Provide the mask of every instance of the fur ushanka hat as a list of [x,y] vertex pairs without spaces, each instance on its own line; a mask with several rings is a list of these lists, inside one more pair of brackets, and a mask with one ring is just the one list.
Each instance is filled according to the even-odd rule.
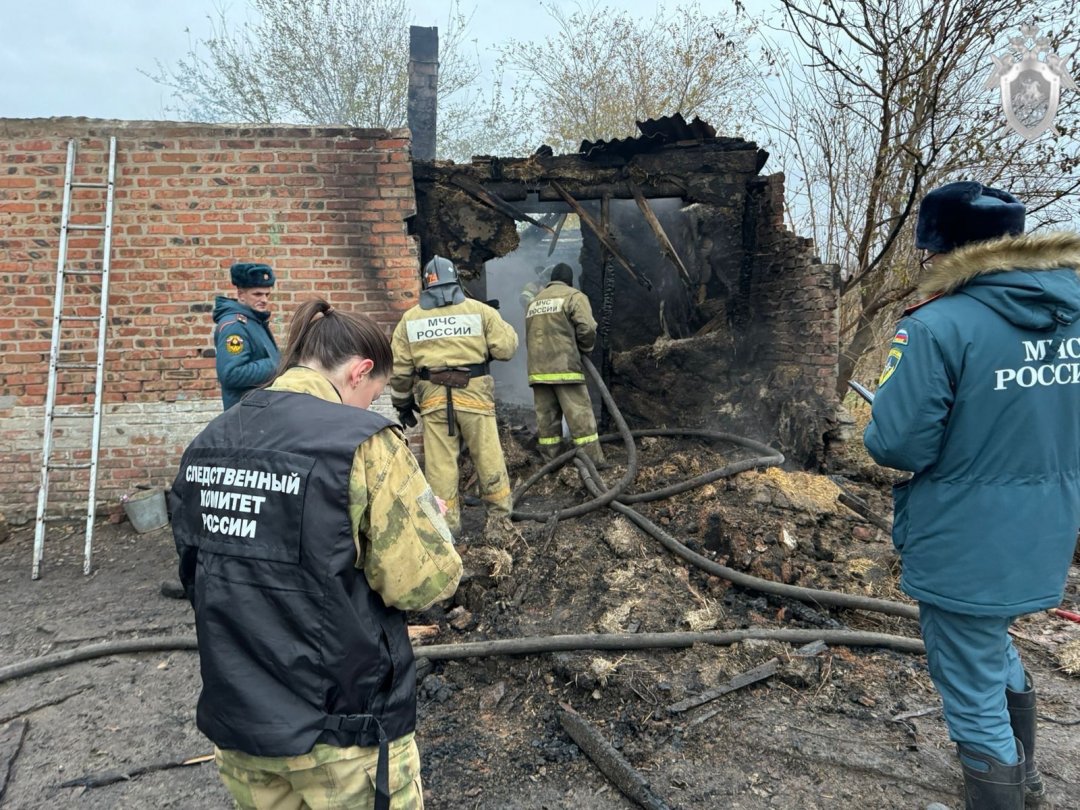
[[230,273],[232,284],[241,289],[261,287],[273,287],[275,283],[275,277],[272,269],[269,265],[260,263],[234,263],[230,269]]
[[919,209],[916,230],[916,248],[939,253],[947,253],[967,244],[984,241],[1008,235],[1023,234],[1025,221],[1025,206],[1010,193],[971,181],[963,181],[947,184],[928,193],[923,199]]

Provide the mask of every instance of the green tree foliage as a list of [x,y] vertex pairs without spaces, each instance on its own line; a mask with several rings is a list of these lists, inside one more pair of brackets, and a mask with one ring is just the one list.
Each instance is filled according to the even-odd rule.
[[[224,9],[220,10],[208,38],[193,41],[186,57],[173,66],[158,65],[151,78],[173,90],[175,104],[171,111],[193,120],[256,123],[292,123],[389,128],[406,125],[410,14],[405,0],[247,0],[248,20],[238,26],[231,24]],[[440,132],[451,139],[473,103],[468,92],[480,73],[477,59],[466,50],[467,20],[456,3],[452,4],[447,27],[440,30]]]
[[1073,64],[1078,44],[1077,19],[1068,0],[1054,0],[1037,5],[1010,0],[782,0],[783,27],[773,39],[773,55],[782,66],[775,81],[763,84],[758,120],[787,175],[787,201],[794,231],[813,237],[825,261],[840,264],[843,289],[840,395],[862,356],[876,347],[895,320],[897,304],[913,293],[917,265],[912,247],[918,200],[933,187],[952,180],[971,179],[1010,189],[1028,204],[1031,224],[1056,222],[1074,213],[1080,181],[1077,177],[1080,99],[1063,97],[1053,132],[1031,143],[1007,129],[999,94],[984,87],[993,67],[991,56],[1004,54],[1022,24],[1030,22],[1049,33],[1054,50]]

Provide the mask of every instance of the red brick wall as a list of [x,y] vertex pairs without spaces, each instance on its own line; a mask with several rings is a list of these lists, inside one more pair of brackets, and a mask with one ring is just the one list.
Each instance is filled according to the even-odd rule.
[[[271,324],[281,344],[295,305],[318,293],[337,306],[357,308],[390,329],[418,292],[417,250],[404,224],[415,208],[407,130],[223,127],[157,122],[123,122],[80,119],[0,120],[0,332],[5,338],[0,360],[0,510],[17,519],[33,514],[38,485],[67,142],[73,137],[78,143],[77,178],[103,181],[110,135],[118,137],[101,461],[98,486],[98,504],[114,504],[137,484],[168,485],[184,444],[221,408],[214,367],[211,310],[215,294],[234,295],[227,269],[234,260],[257,260],[272,264],[278,277]],[[68,481],[62,470],[51,476],[50,511],[76,512],[85,506],[85,481]],[[69,239],[68,264],[77,268],[100,268],[102,241],[99,232],[77,232]],[[97,313],[99,276],[67,280],[65,312]],[[69,419],[57,437],[57,461],[89,453],[89,421],[72,428]],[[58,405],[91,401],[93,373],[68,372],[59,378]],[[67,358],[93,360],[97,322],[65,330]],[[103,191],[75,190],[72,222],[99,222]]]

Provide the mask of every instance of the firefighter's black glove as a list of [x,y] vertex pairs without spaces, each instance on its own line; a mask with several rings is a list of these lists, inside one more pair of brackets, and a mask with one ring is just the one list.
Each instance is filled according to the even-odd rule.
[[484,302],[489,306],[496,310],[500,309],[500,299],[491,299]]
[[411,402],[407,405],[403,406],[396,406],[399,420],[404,428],[408,429],[416,426],[419,422],[413,412],[418,410],[415,402]]

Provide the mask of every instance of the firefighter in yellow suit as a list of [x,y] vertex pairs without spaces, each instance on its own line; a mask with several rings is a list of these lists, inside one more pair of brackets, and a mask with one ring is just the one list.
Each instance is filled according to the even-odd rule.
[[541,454],[550,459],[562,452],[562,422],[565,417],[574,447],[580,447],[601,470],[608,466],[599,443],[596,424],[580,354],[592,351],[595,345],[597,326],[587,296],[572,286],[573,272],[569,265],[560,262],[550,270],[548,283],[532,300],[526,312],[526,332],[528,359],[528,381],[533,391],[538,431],[538,443]]
[[423,432],[426,477],[434,493],[447,504],[445,518],[453,533],[460,534],[459,454],[462,441],[468,449],[477,472],[481,497],[488,509],[484,533],[489,541],[506,546],[519,535],[510,520],[511,488],[497,428],[493,380],[488,367],[490,360],[511,360],[518,346],[518,335],[492,306],[465,297],[452,261],[436,256],[425,266],[419,303],[404,314],[391,336],[394,364],[390,385],[392,401],[405,427],[417,425],[413,411],[419,411]]

